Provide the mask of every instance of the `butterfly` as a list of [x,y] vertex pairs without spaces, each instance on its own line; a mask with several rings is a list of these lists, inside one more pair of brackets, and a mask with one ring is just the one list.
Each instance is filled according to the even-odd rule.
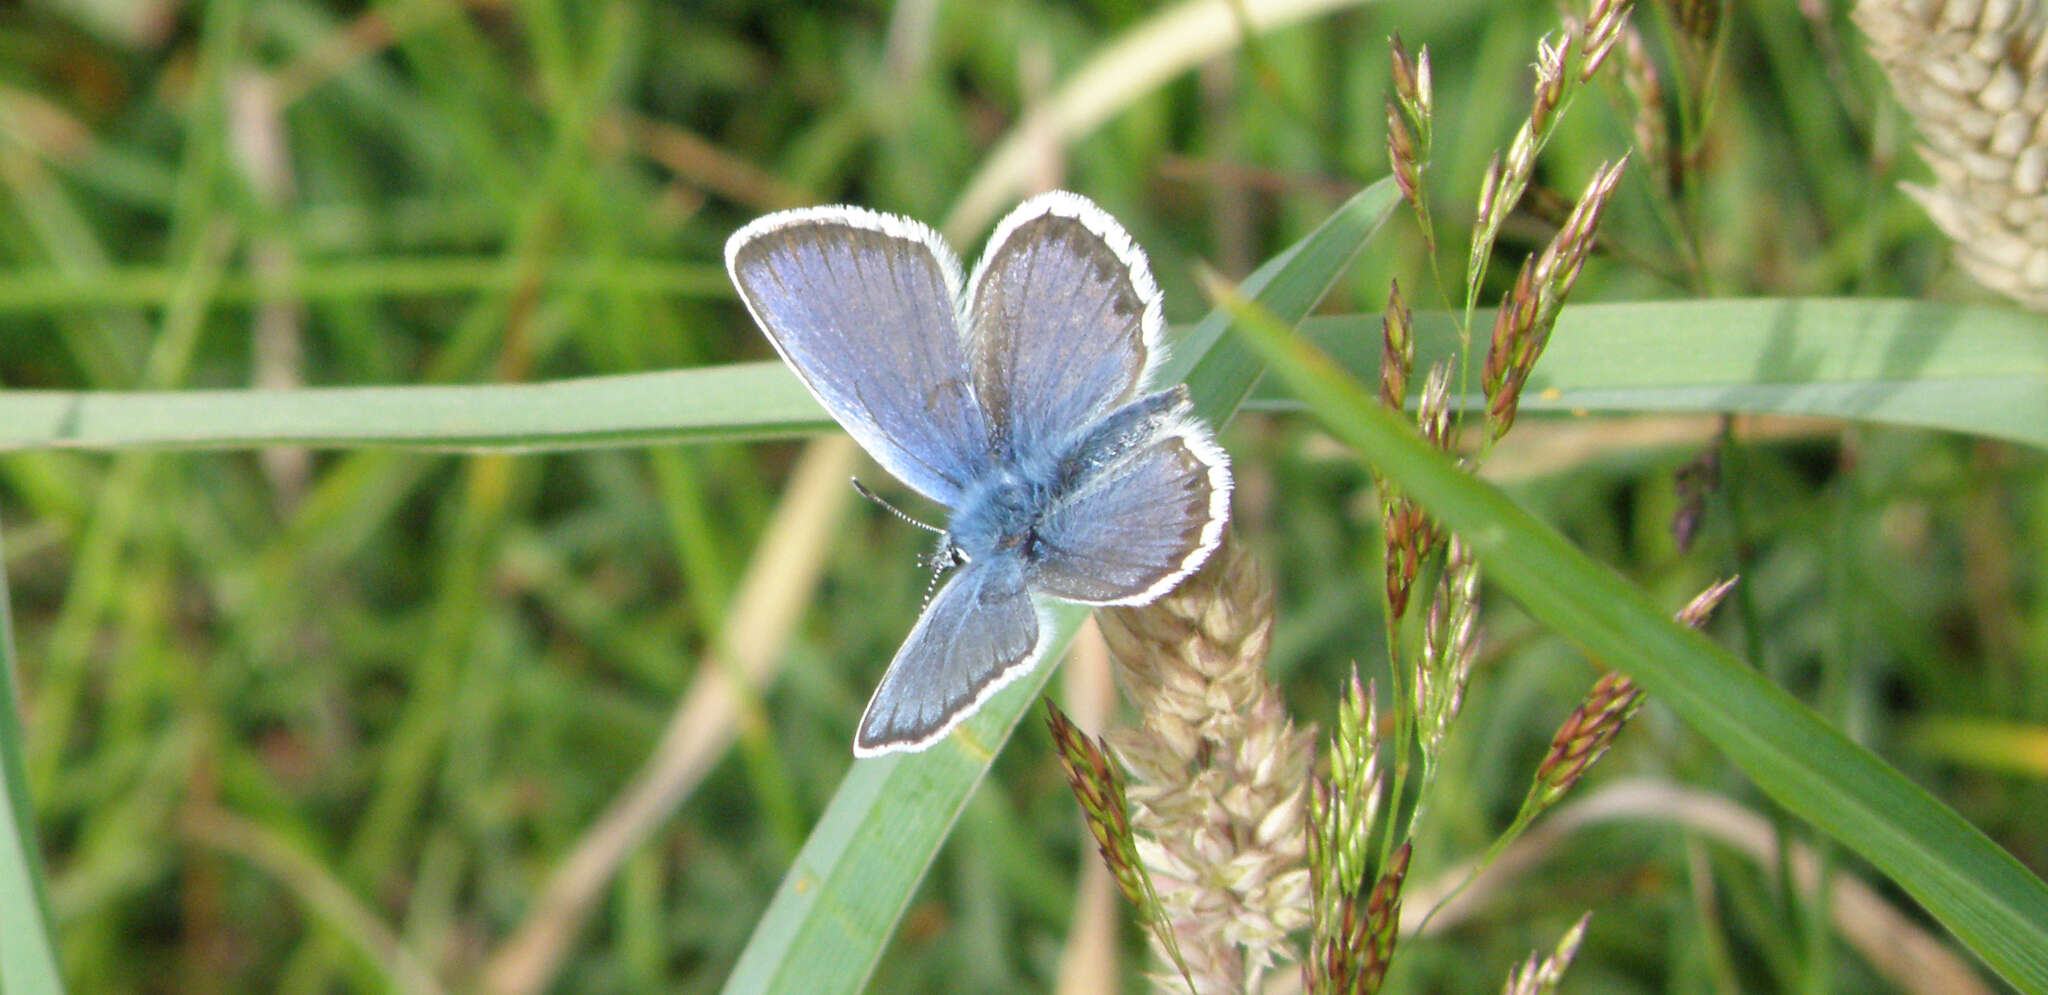
[[951,510],[932,562],[937,587],[868,702],[854,741],[856,757],[926,749],[1037,662],[1051,637],[1046,597],[1099,606],[1153,602],[1197,569],[1218,546],[1227,520],[1232,480],[1227,457],[1195,413],[1185,384],[1152,391],[1148,382],[1165,355],[1162,298],[1142,252],[1116,220],[1080,195],[1057,190],[1026,201],[999,223],[970,278],[936,231],[912,219],[849,206],[805,208],[762,216],[733,234],[724,249],[728,271],[754,321],[816,399],[876,462],[912,489]]

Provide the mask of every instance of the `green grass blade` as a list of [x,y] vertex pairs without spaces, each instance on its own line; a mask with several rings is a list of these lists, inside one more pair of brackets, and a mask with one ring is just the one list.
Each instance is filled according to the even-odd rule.
[[4,571],[0,571],[0,925],[0,993],[58,993],[63,991],[49,921],[24,764],[24,743],[16,694],[18,673],[11,624],[10,602]]
[[1668,607],[1655,605],[1620,575],[1591,560],[1492,486],[1458,470],[1452,461],[1423,442],[1404,418],[1381,407],[1365,387],[1277,319],[1241,304],[1238,328],[1325,427],[1357,449],[1362,462],[1390,479],[1471,544],[1490,577],[1539,619],[1578,643],[1594,660],[1628,673],[1712,743],[1785,809],[1809,821],[1885,873],[2006,979],[2024,991],[2048,992],[2048,887],[1980,831],[1726,651],[1670,619]]
[[[974,787],[1055,668],[1044,666],[996,696],[959,730],[925,752],[856,761],[763,916],[725,987],[728,992],[837,992],[857,990],[876,964],[900,916]],[[1308,313],[1397,203],[1391,184],[1382,181],[1353,198],[1306,239],[1246,281],[1266,307],[1297,320]],[[1204,321],[1165,375],[1192,368],[1204,416],[1221,422],[1249,390],[1260,371],[1240,348],[1223,347],[1216,338],[1228,325],[1219,314]],[[1055,614],[1058,636],[1048,658],[1057,660],[1086,610],[1063,604]],[[1217,345],[1214,364],[1203,356],[1203,342]]]
[[[2044,446],[2048,439],[2048,318],[2025,311],[1907,301],[1828,299],[1758,299],[1575,305],[1565,311],[1525,391],[1521,411],[1734,412],[1812,415],[1959,431]],[[1355,373],[1369,379],[1377,375],[1378,318],[1356,316],[1311,320],[1303,329]],[[1454,355],[1457,331],[1448,314],[1417,315],[1418,370]]]
[[[288,274],[263,276],[245,272],[225,274],[211,291],[212,304],[229,305],[286,301],[303,303],[408,297],[443,297],[510,293],[520,288],[521,273],[508,269],[500,256],[421,256],[385,255],[362,259],[309,260]],[[173,298],[183,271],[173,266],[137,265],[105,268],[82,274],[53,268],[19,269],[0,275],[0,315],[34,315],[73,311],[95,312],[112,306],[163,307]],[[551,260],[542,285],[549,290],[620,292],[708,297],[731,292],[722,266],[714,264],[560,258]]]
[[[1522,411],[1670,411],[1802,414],[1952,430],[2048,448],[2048,329],[2040,316],[2013,310],[1885,300],[1782,299],[1579,305],[1566,311],[1530,383]],[[0,449],[244,448],[280,444],[531,450],[788,437],[829,427],[829,419],[780,363],[766,362],[531,384],[150,392],[0,391]],[[1191,329],[1165,371],[1167,380],[1186,376],[1204,410],[1233,410],[1259,366],[1211,318]],[[1377,316],[1310,319],[1304,329],[1362,376],[1377,375]],[[1420,364],[1449,356],[1456,337],[1449,315],[1417,315]]]
[[447,450],[494,449],[563,449],[593,446],[746,439],[811,433],[831,422],[780,362],[757,362],[658,373],[597,377],[521,385],[369,387],[269,391],[209,390],[154,392],[0,391],[0,450],[40,448],[128,449],[133,448],[232,449],[281,444],[347,447],[374,445]]

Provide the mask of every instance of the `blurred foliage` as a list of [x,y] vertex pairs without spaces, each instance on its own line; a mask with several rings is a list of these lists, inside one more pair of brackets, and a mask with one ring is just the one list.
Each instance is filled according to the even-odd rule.
[[[852,201],[937,221],[1023,107],[1150,11],[1106,0],[999,0],[990,4],[685,2],[333,4],[50,0],[0,8],[0,384],[81,389],[523,381],[770,357],[727,291],[703,277],[728,232],[759,212],[804,201]],[[225,812],[335,877],[438,975],[462,989],[526,911],[540,881],[641,763],[718,631],[795,449],[779,443],[522,455],[17,453],[0,459],[31,780],[66,977],[77,992],[385,990],[395,981],[276,869],[222,844]],[[1675,608],[1717,575],[1745,580],[1714,632],[2041,871],[2048,868],[2048,785],[1899,745],[1922,720],[1963,716],[2048,723],[2048,624],[2038,600],[2048,531],[2042,461],[2031,451],[1931,433],[1813,426],[1731,447],[1696,546],[1676,547],[1674,474],[1714,444],[1705,421],[1645,441],[1624,422],[1588,447],[1543,449],[1567,421],[1525,417],[1514,495]],[[1387,33],[1432,50],[1439,112],[1432,182],[1446,261],[1457,259],[1481,169],[1527,109],[1527,67],[1552,5],[1391,0],[1282,30],[1141,100],[1047,167],[1121,218],[1151,254],[1175,319],[1200,313],[1195,261],[1239,273],[1301,235],[1351,190],[1383,174]],[[1844,15],[1787,4],[1732,8],[1678,209],[1659,210],[1640,167],[1623,187],[1576,300],[1758,295],[1979,296],[1944,267],[1944,244],[1895,185],[1914,171],[1899,120]],[[859,707],[919,604],[925,536],[865,507],[839,540],[757,724],[618,878],[565,964],[560,991],[715,989],[845,767]],[[1867,990],[1875,979],[1762,870],[1658,825],[1592,829],[1455,935],[1404,943],[1391,984],[1401,990],[1486,990],[1590,907],[1596,912],[1571,982],[1602,990]],[[962,818],[873,983],[878,991],[1029,990],[1052,986],[1085,842],[1045,732],[1027,723]],[[1363,479],[1317,434],[1282,417],[1246,416],[1224,434],[1243,479],[1237,527],[1261,548],[1281,591],[1274,667],[1301,721],[1328,721],[1346,667],[1379,668],[1377,511]],[[1482,659],[1433,812],[1446,833],[1416,852],[1420,877],[1482,849],[1512,814],[1528,773],[1592,676],[1582,659],[1501,601],[1488,606]],[[1550,233],[1543,210],[1631,141],[1620,94],[1581,101],[1541,163],[1534,207],[1507,228],[1487,300]],[[1741,780],[1652,705],[1593,777],[1653,772],[1747,797]],[[1406,214],[1334,295],[1333,310],[1374,312],[1394,276],[1422,307],[1442,304]],[[1653,4],[1637,13],[1668,82],[1682,78],[1675,28]]]

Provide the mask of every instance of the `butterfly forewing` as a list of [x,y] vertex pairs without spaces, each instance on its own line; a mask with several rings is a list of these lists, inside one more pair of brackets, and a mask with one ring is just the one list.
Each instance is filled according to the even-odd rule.
[[989,426],[972,385],[955,304],[960,281],[957,260],[930,229],[909,220],[853,208],[837,207],[782,212],[759,219],[732,236],[726,247],[728,269],[745,303],[781,355],[830,414],[889,472],[931,499],[950,505],[989,466]]
[[1028,670],[1040,653],[1045,630],[1023,582],[1021,563],[1012,557],[990,562],[969,563],[952,576],[932,599],[884,674],[864,713],[855,742],[855,755],[867,756],[899,750],[921,750],[945,734],[996,691]]
[[1007,452],[1023,458],[1047,454],[1071,435],[1132,399],[1159,357],[1162,322],[1160,296],[1143,256],[1117,222],[1086,200],[1062,191],[1028,200],[998,226],[969,286],[968,347],[977,388],[999,442],[1008,441]]

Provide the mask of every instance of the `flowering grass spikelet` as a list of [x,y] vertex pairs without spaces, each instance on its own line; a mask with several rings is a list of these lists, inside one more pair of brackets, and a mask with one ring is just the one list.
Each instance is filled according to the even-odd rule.
[[1580,917],[1564,934],[1554,950],[1547,956],[1540,959],[1534,954],[1511,971],[1503,990],[1503,995],[1543,995],[1555,991],[1579,947],[1590,919],[1590,913]]
[[1124,898],[1136,909],[1162,951],[1186,979],[1188,973],[1156,893],[1140,859],[1130,821],[1124,778],[1119,768],[1111,764],[1104,744],[1080,731],[1048,698],[1045,702],[1048,729],[1057,750],[1057,755],[1083,813],[1084,821],[1098,845],[1098,851]]

